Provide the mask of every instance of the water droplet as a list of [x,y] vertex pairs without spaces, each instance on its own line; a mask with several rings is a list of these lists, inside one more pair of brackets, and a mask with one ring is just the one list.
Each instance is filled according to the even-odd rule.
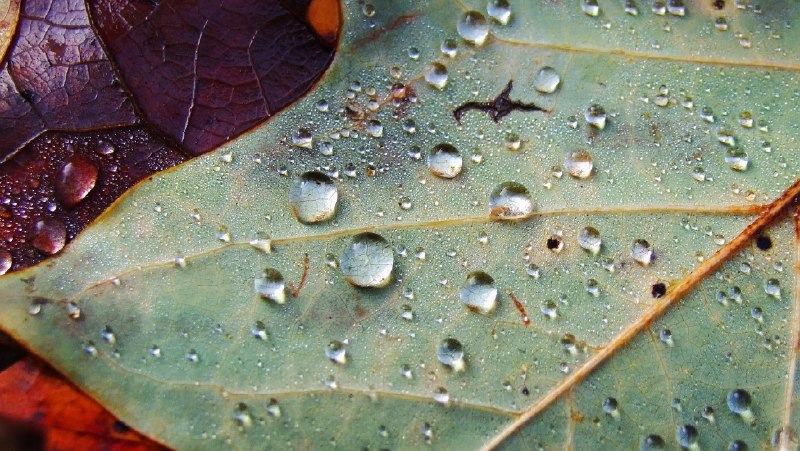
[[751,128],[753,125],[753,118],[751,113],[747,111],[746,111],[739,113],[739,122],[741,126],[747,128]]
[[518,134],[514,133],[510,133],[506,135],[505,144],[506,148],[511,151],[518,151],[521,145],[521,140]]
[[310,149],[312,148],[313,138],[310,130],[303,128],[299,128],[295,134],[292,139],[292,146]]
[[448,405],[450,401],[450,397],[448,391],[443,387],[437,387],[434,391],[433,397],[436,402],[444,405]]
[[515,182],[503,182],[496,187],[492,192],[489,198],[489,202],[490,216],[495,219],[504,220],[513,220],[527,218],[533,213],[533,202],[530,194],[526,187],[519,183]]
[[376,11],[375,7],[373,4],[369,3],[364,3],[361,8],[362,12],[362,14],[366,17],[372,17],[375,15]]
[[366,125],[366,132],[369,136],[374,137],[383,137],[383,126],[380,121],[372,119],[368,121]]
[[278,270],[271,268],[266,268],[263,273],[262,277],[254,279],[254,288],[256,293],[266,300],[270,300],[278,304],[284,304],[286,301],[285,281],[282,275]]
[[157,345],[153,345],[149,351],[149,353],[151,356],[156,358],[161,357],[161,350]]
[[586,227],[579,233],[578,242],[581,248],[593,254],[598,254],[602,246],[602,242],[599,231],[593,227]]
[[345,345],[339,341],[334,340],[329,342],[325,349],[325,356],[333,362],[339,364],[345,364],[347,360]]
[[651,10],[655,14],[660,16],[664,16],[666,13],[666,5],[663,1],[659,0],[656,0],[652,6]]
[[276,398],[271,398],[267,403],[266,410],[269,415],[276,418],[281,416],[281,409]]
[[672,332],[668,329],[662,329],[660,333],[659,334],[659,339],[666,345],[670,347],[674,347],[674,340]]
[[570,176],[580,179],[587,179],[592,175],[593,165],[593,161],[591,156],[587,150],[582,149],[582,150],[567,152],[565,159],[564,167]]
[[489,33],[489,25],[483,15],[476,11],[466,11],[458,22],[457,27],[458,34],[466,41],[471,43],[477,46],[481,46],[485,41]]
[[686,12],[685,10],[685,6],[682,0],[669,0],[668,9],[669,13],[674,16],[685,16]]
[[619,418],[620,416],[618,406],[618,402],[614,397],[609,397],[604,400],[603,405],[603,411],[614,418]]
[[494,279],[486,273],[481,271],[475,271],[468,275],[466,281],[466,285],[461,288],[459,293],[461,301],[471,310],[485,315],[489,314],[496,308],[498,292],[494,284]]
[[488,234],[484,231],[480,231],[478,234],[478,242],[483,245],[485,245],[489,243],[489,238]]
[[487,6],[487,12],[489,16],[502,25],[507,25],[510,19],[511,15],[511,9],[508,0],[489,0]]
[[640,447],[640,451],[656,451],[664,449],[666,445],[665,440],[659,435],[654,434],[650,434],[643,440]]
[[429,155],[427,161],[431,174],[444,178],[454,178],[461,172],[463,161],[461,154],[455,147],[447,143],[440,143],[435,146]]
[[637,239],[632,243],[631,250],[631,257],[638,263],[644,266],[648,266],[652,262],[654,255],[653,249],[647,241],[642,239]]
[[323,112],[328,112],[329,110],[329,105],[326,99],[321,99],[317,101],[315,105],[318,111]]
[[44,219],[35,223],[32,236],[32,246],[44,254],[52,255],[57,253],[62,250],[66,242],[66,227],[62,222],[55,219]]
[[103,340],[112,345],[116,342],[116,337],[111,327],[107,326],[101,331],[100,335]]
[[763,323],[764,319],[763,318],[763,312],[761,308],[759,307],[754,307],[751,311],[751,317],[755,320],[760,323]]
[[413,378],[413,374],[412,374],[410,365],[406,364],[402,364],[400,368],[400,373],[403,378],[407,379],[411,379]]
[[456,57],[458,52],[457,49],[457,41],[453,39],[447,39],[442,42],[440,48],[441,52],[445,55],[451,58]]
[[730,149],[727,154],[725,158],[726,162],[732,170],[739,171],[743,171],[747,169],[749,165],[749,160],[747,155],[744,151],[737,149]]
[[415,60],[419,59],[420,55],[420,51],[415,47],[410,47],[407,52],[408,56],[413,60]]
[[67,207],[72,208],[85,198],[94,189],[98,175],[98,169],[96,165],[89,160],[81,156],[75,156],[63,165],[56,178],[54,183],[56,198]]
[[701,415],[704,419],[710,423],[714,423],[715,421],[714,409],[710,406],[706,406],[703,410],[701,414]]
[[740,440],[735,440],[730,443],[728,447],[728,451],[748,451],[749,447],[748,446],[744,441]]
[[13,258],[10,252],[4,249],[0,249],[0,275],[6,274],[11,267],[13,262]]
[[728,25],[727,19],[725,17],[719,16],[715,21],[715,28],[719,31],[727,31],[729,26]]
[[192,363],[196,363],[200,361],[199,354],[193,349],[191,349],[187,354],[187,360]]
[[455,371],[463,371],[465,368],[464,353],[462,344],[458,340],[451,338],[446,338],[440,343],[437,352],[437,357],[439,362]]
[[698,440],[699,436],[697,429],[691,425],[686,424],[679,427],[676,432],[676,440],[678,441],[679,445],[685,448],[694,450],[699,449],[697,445]]
[[603,107],[597,104],[593,104],[586,108],[584,114],[585,120],[591,125],[601,130],[605,128],[607,116],[605,111]]
[[306,224],[324,221],[330,219],[335,213],[338,201],[338,190],[333,180],[325,174],[315,171],[311,171],[302,174],[289,193],[289,204],[296,218],[301,222]]
[[561,338],[560,342],[563,350],[567,353],[573,355],[578,355],[578,349],[576,345],[576,339],[574,335],[567,333]]
[[547,300],[542,304],[541,309],[542,314],[549,319],[554,319],[558,317],[557,305],[551,300]]
[[764,284],[764,290],[766,294],[776,299],[781,300],[781,290],[779,281],[776,279],[768,279]]
[[719,131],[717,136],[719,142],[727,146],[732,147],[736,146],[736,138],[730,131],[724,130]]
[[352,285],[362,287],[381,287],[387,285],[391,280],[394,261],[394,255],[389,244],[382,236],[369,232],[354,235],[351,245],[346,248],[340,259],[341,270],[346,278]]
[[560,83],[560,75],[555,69],[549,66],[543,66],[536,74],[533,80],[533,85],[536,90],[542,93],[552,93],[557,89]]
[[411,321],[414,319],[414,315],[412,307],[408,304],[403,304],[400,309],[401,313],[400,314],[401,318],[407,321]]
[[256,321],[254,328],[251,331],[252,335],[257,339],[262,340],[267,340],[268,336],[265,325],[263,321]]
[[583,12],[588,15],[594,17],[598,16],[600,12],[600,8],[597,0],[583,0],[581,7]]
[[66,311],[69,317],[73,319],[79,319],[81,316],[81,309],[73,302],[68,302],[66,306]]
[[325,156],[332,156],[334,153],[334,148],[333,144],[329,141],[324,141],[319,144],[319,148],[318,149],[320,153],[321,154]]
[[529,263],[526,267],[526,272],[528,276],[536,280],[540,277],[540,269],[537,265],[533,263]]
[[696,166],[693,171],[692,176],[696,181],[703,182],[706,180],[706,176],[704,168],[701,166]]
[[252,426],[252,418],[248,411],[247,405],[243,403],[239,403],[234,410],[233,414],[233,418],[237,425],[243,428],[247,428]]
[[596,279],[588,279],[585,285],[585,288],[588,293],[594,297],[599,297],[600,293],[599,285]]
[[638,15],[638,11],[637,6],[635,0],[626,0],[625,2],[625,6],[624,8],[626,13],[633,16],[637,16]]
[[736,389],[729,392],[727,396],[727,404],[730,410],[735,414],[739,416],[748,424],[753,422],[754,416],[750,407],[752,403],[752,399],[750,393],[743,389]]
[[410,198],[406,196],[403,196],[399,199],[398,204],[402,210],[408,210],[412,208],[413,204]]
[[715,117],[711,108],[709,107],[705,107],[701,110],[700,115],[701,119],[709,123],[711,123],[715,122]]

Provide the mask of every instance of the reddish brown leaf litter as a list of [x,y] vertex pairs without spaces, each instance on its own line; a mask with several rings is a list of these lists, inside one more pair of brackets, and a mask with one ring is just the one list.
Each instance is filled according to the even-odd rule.
[[326,40],[317,36],[312,26],[305,22],[305,2],[291,1],[233,0],[178,0],[155,2],[131,2],[127,0],[99,0],[91,2],[91,11],[101,38],[106,44],[124,82],[146,120],[192,155],[204,153],[260,123],[301,96],[318,80],[332,59],[333,49]]
[[[164,450],[164,447],[140,435],[117,420],[100,405],[63,380],[51,370],[29,356],[19,361],[0,374],[0,440],[6,443],[16,440],[23,443],[21,449],[29,449],[31,441],[47,450],[60,450],[99,449],[115,451],[125,451]],[[5,449],[1,443],[0,448]]]
[[0,271],[4,266],[4,251],[11,254],[12,270],[21,269],[57,252],[82,229],[103,211],[122,193],[141,179],[185,160],[184,156],[141,127],[131,127],[102,132],[72,133],[48,133],[36,139],[13,157],[0,166]]

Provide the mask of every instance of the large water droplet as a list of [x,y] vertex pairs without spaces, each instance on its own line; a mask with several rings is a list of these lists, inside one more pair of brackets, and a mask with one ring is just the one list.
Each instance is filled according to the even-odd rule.
[[460,20],[458,21],[457,28],[458,33],[464,40],[480,47],[485,41],[489,33],[489,26],[484,16],[480,13],[476,11],[469,11],[464,13]]
[[61,222],[54,219],[47,219],[36,222],[33,229],[32,242],[33,247],[46,254],[51,255],[58,253],[64,246],[66,242],[66,226]]
[[369,232],[354,235],[351,245],[345,249],[340,258],[341,271],[352,285],[363,287],[380,287],[390,283],[394,260],[393,252],[389,244],[382,236]]
[[458,340],[451,338],[447,338],[442,341],[439,346],[437,352],[437,358],[442,364],[456,371],[463,371],[465,368],[464,353],[462,344]]
[[586,108],[584,114],[585,120],[591,125],[597,128],[602,130],[606,126],[606,122],[607,116],[605,111],[603,107],[597,104],[593,104]]
[[87,196],[95,186],[98,175],[98,169],[94,163],[83,157],[79,156],[75,156],[68,161],[61,169],[55,181],[55,193],[57,198],[61,203],[70,208],[75,206]]
[[634,260],[638,263],[644,266],[648,266],[652,262],[654,253],[652,248],[649,243],[645,240],[641,239],[637,239],[632,243],[631,250],[631,255]]
[[343,343],[339,341],[334,340],[329,342],[325,349],[325,354],[328,359],[335,363],[340,364],[345,364],[347,361],[346,351],[345,347]]
[[557,89],[560,83],[560,76],[556,70],[548,66],[544,66],[536,74],[533,81],[533,85],[536,90],[542,93],[552,93]]
[[583,149],[576,151],[571,151],[566,154],[564,166],[567,172],[573,177],[580,179],[587,179],[592,175],[593,165],[593,161],[591,156],[588,151]]
[[503,220],[511,220],[527,218],[533,213],[533,202],[530,193],[524,185],[516,182],[503,182],[494,189],[489,198],[489,204],[490,214],[492,218]]
[[781,290],[779,281],[776,279],[768,279],[764,284],[764,290],[766,294],[777,299],[781,300]]
[[0,275],[4,274],[12,267],[13,259],[11,253],[4,249],[0,249]]
[[511,9],[508,0],[489,0],[487,5],[487,9],[488,15],[502,25],[506,25],[509,21],[511,16]]
[[746,423],[752,423],[754,419],[753,413],[750,407],[752,403],[752,398],[749,392],[743,389],[736,389],[729,392],[727,396],[727,404],[730,410],[735,414],[740,416]]
[[303,223],[313,223],[328,220],[335,214],[338,200],[338,190],[332,179],[321,172],[312,171],[304,173],[291,189],[289,193],[289,204],[296,218]]
[[313,142],[313,138],[310,130],[303,128],[299,128],[295,134],[292,139],[292,145],[298,147],[311,149]]
[[599,231],[593,227],[586,227],[579,233],[578,240],[580,247],[593,254],[598,254],[602,246],[602,242]]
[[469,274],[466,280],[466,285],[460,289],[460,300],[471,310],[483,314],[489,314],[496,308],[498,292],[494,284],[494,279],[486,273],[481,271],[477,271]]
[[459,151],[453,146],[447,143],[440,143],[433,148],[427,159],[428,165],[431,173],[442,178],[455,178],[461,171],[463,163],[463,159]]
[[426,82],[432,86],[440,90],[444,89],[448,82],[448,71],[445,65],[438,62],[434,62],[429,69],[425,76]]
[[699,449],[697,445],[699,434],[696,428],[691,425],[686,424],[679,427],[676,432],[676,439],[679,445],[685,448],[693,450],[695,449]]
[[262,277],[254,279],[254,288],[257,294],[263,298],[279,304],[284,304],[286,301],[285,281],[282,275],[278,270],[271,268],[266,268],[263,273]]

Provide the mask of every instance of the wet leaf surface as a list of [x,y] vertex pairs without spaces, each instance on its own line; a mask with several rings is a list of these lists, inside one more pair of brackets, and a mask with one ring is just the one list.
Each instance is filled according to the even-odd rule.
[[[795,449],[799,422],[797,354],[800,337],[800,298],[797,294],[798,227],[794,213],[800,186],[793,150],[797,143],[797,29],[787,25],[799,12],[793,3],[759,7],[729,2],[719,11],[703,3],[639,5],[635,15],[621,5],[582,3],[513,4],[506,18],[501,3],[439,2],[346,3],[342,48],[323,82],[309,96],[273,120],[212,153],[141,183],[48,264],[0,278],[2,327],[46,359],[131,426],[176,448],[201,448],[274,446],[368,448],[517,448],[634,449],[663,443],[669,448],[725,449],[740,440],[751,448]],[[499,121],[473,111],[456,121],[452,112],[467,102],[496,103],[511,79],[513,101],[539,105],[547,111],[511,111]],[[541,81],[544,66],[560,75],[558,83]]]

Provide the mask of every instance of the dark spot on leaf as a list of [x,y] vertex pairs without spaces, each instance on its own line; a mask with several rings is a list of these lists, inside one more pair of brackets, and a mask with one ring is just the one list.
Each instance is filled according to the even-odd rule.
[[521,391],[522,394],[526,396],[529,396],[530,393],[528,388],[527,387],[523,387]]
[[115,420],[112,425],[113,429],[117,432],[123,434],[128,433],[131,429],[127,424],[119,420]]
[[724,9],[725,7],[725,1],[723,0],[713,0],[712,3],[712,5],[715,9],[720,10]]
[[559,248],[561,244],[561,240],[557,238],[548,238],[546,244],[547,248],[550,250],[554,250]]
[[653,297],[655,298],[659,298],[665,295],[666,293],[666,285],[663,283],[657,283],[652,286],[651,292]]
[[760,250],[765,251],[769,250],[772,246],[772,242],[770,237],[765,235],[761,235],[756,238],[756,245]]

